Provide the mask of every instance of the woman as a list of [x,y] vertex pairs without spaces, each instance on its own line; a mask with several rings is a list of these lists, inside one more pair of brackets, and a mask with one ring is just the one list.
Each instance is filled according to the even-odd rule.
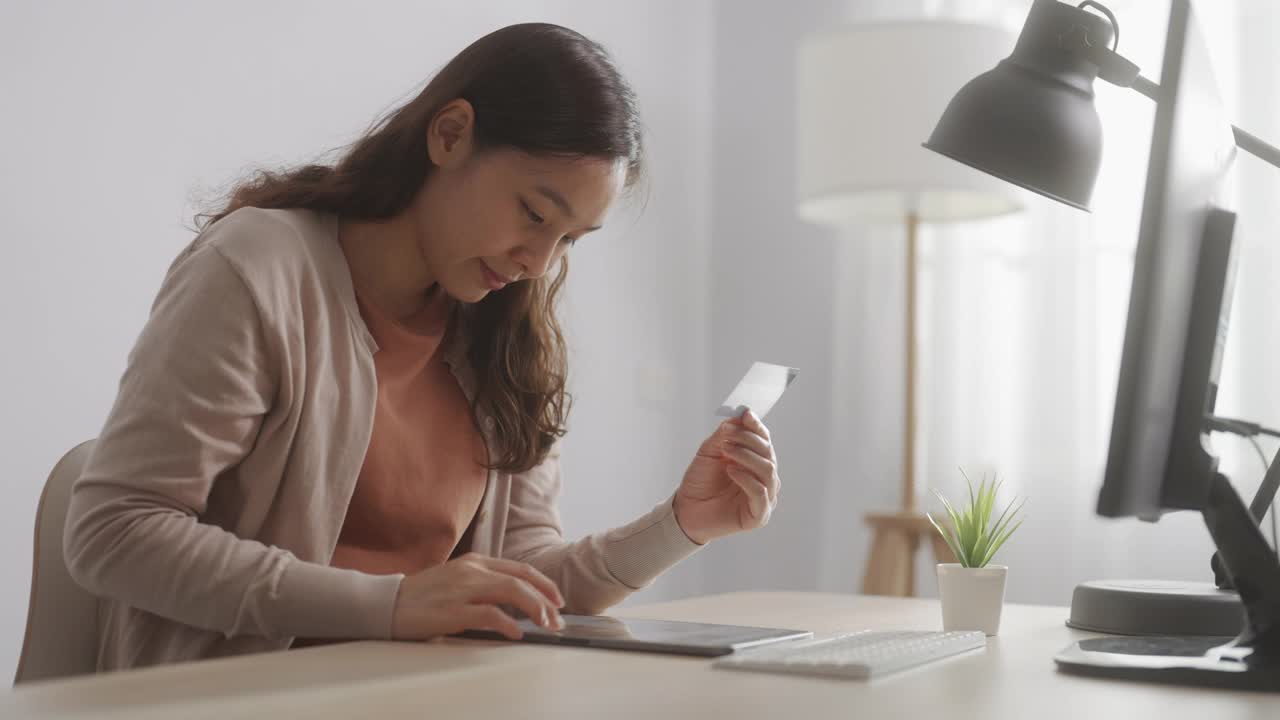
[[72,496],[65,541],[66,562],[76,580],[102,598],[99,668],[105,670],[260,651],[347,638],[424,639],[468,629],[493,629],[515,639],[521,634],[506,606],[552,629],[561,626],[559,610],[598,614],[714,538],[765,525],[776,502],[779,480],[768,430],[750,413],[724,423],[701,445],[673,496],[629,525],[565,543],[558,522],[559,446],[569,408],[565,346],[554,312],[571,245],[600,226],[613,202],[640,175],[641,139],[634,95],[601,47],[564,27],[528,23],[493,32],[461,52],[416,97],[355,142],[337,164],[262,175],[239,187],[171,266],[126,368],[115,404]]

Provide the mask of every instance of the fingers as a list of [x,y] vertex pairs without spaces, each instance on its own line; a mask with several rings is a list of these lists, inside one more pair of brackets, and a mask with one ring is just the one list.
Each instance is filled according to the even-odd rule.
[[748,510],[752,517],[760,521],[762,525],[767,522],[771,509],[771,504],[766,487],[755,478],[741,468],[731,466],[726,469],[727,474],[744,493],[748,501]]
[[770,460],[753,451],[736,444],[728,443],[724,449],[725,456],[754,476],[757,481],[762,483],[767,487],[776,477],[776,465]]
[[565,605],[565,600],[561,592],[552,580],[540,571],[528,564],[500,558],[485,557],[481,561],[491,569],[520,578],[528,582],[545,595],[558,609]]
[[713,436],[714,442],[719,445],[721,456],[729,462],[724,469],[730,478],[742,491],[747,500],[748,513],[762,525],[767,523],[780,491],[781,482],[777,472],[777,456],[772,444],[769,430],[749,408],[738,417],[724,421]]
[[550,629],[559,629],[563,627],[563,622],[556,609],[547,598],[527,581],[504,573],[492,572],[492,577],[471,601],[497,605],[507,604],[515,608],[538,624]]
[[470,603],[483,603],[497,605],[510,605],[542,626],[553,629],[563,628],[563,622],[557,609],[558,604],[541,589],[535,587],[534,583],[520,575],[503,572],[512,567],[511,562],[469,554],[463,559],[479,572],[474,593],[465,600]]
[[728,466],[727,470],[735,470],[744,473],[757,483],[762,485],[766,491],[768,501],[772,504],[776,503],[780,488],[781,481],[776,471],[776,466],[772,463],[761,458],[754,453],[741,448],[726,450],[726,456],[735,463]]
[[732,423],[726,423],[724,430],[725,435],[722,441],[722,451],[725,457],[738,464],[750,474],[757,483],[763,484],[770,504],[776,503],[780,488],[780,479],[777,472],[777,458],[766,426],[748,409]]
[[518,640],[524,635],[516,620],[499,608],[493,605],[472,604],[462,607],[457,616],[458,626],[455,631],[474,629],[495,631],[512,640]]
[[750,410],[746,410],[740,418],[733,418],[722,423],[718,431],[722,438],[732,440],[755,450],[765,457],[772,459],[776,459],[773,449],[769,430]]
[[722,442],[729,446],[738,446],[743,447],[768,460],[774,460],[774,451],[772,445],[759,435],[743,430],[727,433]]
[[771,441],[771,437],[768,429],[758,417],[749,409],[743,413],[741,418],[743,427],[761,436],[767,441]]

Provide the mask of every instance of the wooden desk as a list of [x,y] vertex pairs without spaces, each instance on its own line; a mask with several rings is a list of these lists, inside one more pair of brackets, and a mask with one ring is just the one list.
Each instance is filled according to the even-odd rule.
[[[80,716],[131,718],[428,718],[782,718],[1059,718],[1256,719],[1280,717],[1280,696],[1171,687],[1072,677],[1057,672],[1051,657],[1071,641],[1087,635],[1065,627],[1066,608],[1007,605],[999,637],[990,639],[987,650],[870,682],[758,674],[713,669],[705,659],[626,652],[450,639],[421,644],[364,642],[211,661],[32,685],[0,696],[0,717],[61,718]],[[857,629],[940,629],[940,613],[936,600],[805,593],[735,593],[617,610],[616,615],[812,629],[818,636]]]

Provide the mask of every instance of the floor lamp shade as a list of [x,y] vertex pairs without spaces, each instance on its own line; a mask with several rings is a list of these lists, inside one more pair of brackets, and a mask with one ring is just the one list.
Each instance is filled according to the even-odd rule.
[[995,67],[1015,44],[1015,34],[998,27],[971,23],[926,20],[854,24],[805,36],[799,48],[797,70],[797,208],[801,218],[826,225],[881,221],[901,222],[910,214],[925,222],[961,220],[995,216],[1019,210],[1023,206],[1015,188],[988,175],[940,156],[920,146],[955,93],[971,79]]
[[916,506],[915,467],[917,345],[916,341],[918,257],[917,224],[977,219],[1021,210],[1021,189],[926,149],[921,144],[950,100],[966,82],[996,66],[1014,44],[1013,34],[996,27],[948,21],[904,21],[854,25],[806,36],[799,47],[797,87],[797,206],[800,217],[821,224],[838,226],[872,222],[892,222],[905,226],[904,353],[904,421],[901,506],[896,512],[866,515],[874,535],[861,589],[864,594],[914,595],[914,554],[921,543],[931,543],[939,563],[951,561],[945,544]]

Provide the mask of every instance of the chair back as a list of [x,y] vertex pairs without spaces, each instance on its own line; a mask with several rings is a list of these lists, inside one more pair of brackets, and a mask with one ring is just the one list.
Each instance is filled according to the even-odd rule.
[[69,574],[63,556],[63,534],[72,486],[81,474],[95,441],[89,440],[73,448],[56,464],[47,480],[36,512],[32,580],[25,636],[14,685],[40,680],[95,673],[98,645],[98,599],[78,585]]

